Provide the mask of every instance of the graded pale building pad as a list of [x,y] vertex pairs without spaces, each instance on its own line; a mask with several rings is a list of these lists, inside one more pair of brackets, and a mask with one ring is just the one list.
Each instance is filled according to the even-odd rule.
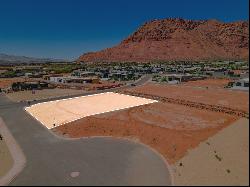
[[154,100],[137,97],[126,95],[110,92],[106,93],[92,95],[72,98],[47,102],[36,104],[25,108],[26,111],[40,122],[49,129],[80,119],[85,117],[108,112],[139,106],[153,103],[158,102]]

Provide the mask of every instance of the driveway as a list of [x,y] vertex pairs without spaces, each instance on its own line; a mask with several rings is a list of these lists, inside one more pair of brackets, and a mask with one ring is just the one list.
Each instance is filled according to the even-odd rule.
[[[35,120],[23,110],[24,103],[13,103],[4,96],[0,94],[0,117],[2,117],[6,125],[22,149],[26,157],[27,163],[24,169],[9,185],[171,185],[171,176],[165,161],[155,152],[143,145],[127,140],[108,138],[87,138],[70,140],[59,138],[54,135]],[[76,172],[76,177],[71,176],[72,172]]]

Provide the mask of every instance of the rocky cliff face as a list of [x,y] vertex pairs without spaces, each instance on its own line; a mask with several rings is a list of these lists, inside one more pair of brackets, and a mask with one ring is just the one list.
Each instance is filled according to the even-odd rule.
[[248,51],[249,47],[249,23],[242,21],[243,22],[226,23],[220,22],[216,20],[198,21],[179,19],[165,19],[163,20],[155,20],[146,23],[130,36],[118,45],[112,48],[105,49],[99,52],[89,53],[84,54],[77,60],[80,62],[124,62],[135,61],[139,62],[156,61],[160,60],[164,61],[185,60],[189,61],[198,60],[221,60],[225,59],[229,60],[244,59],[248,59],[249,55]]

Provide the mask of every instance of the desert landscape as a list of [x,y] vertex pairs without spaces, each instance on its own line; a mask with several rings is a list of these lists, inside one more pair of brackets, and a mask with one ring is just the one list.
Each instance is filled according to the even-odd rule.
[[[190,176],[181,170],[183,162],[181,161],[190,155],[190,151],[199,149],[201,143],[205,145],[210,144],[209,138],[216,136],[222,136],[226,141],[230,141],[230,136],[223,134],[224,129],[231,128],[232,125],[242,118],[238,116],[217,111],[211,111],[187,106],[180,104],[164,102],[159,102],[144,106],[118,111],[101,114],[84,118],[52,129],[53,132],[60,136],[70,138],[74,138],[98,136],[107,136],[121,138],[127,138],[136,142],[140,142],[150,146],[163,155],[169,164],[178,169],[174,169],[176,184],[190,184],[183,178]],[[226,90],[221,88],[215,89],[200,88],[183,85],[179,86],[167,86],[149,83],[140,87],[127,89],[125,93],[141,92],[147,94],[157,95],[169,97],[179,98],[183,100],[189,100],[201,103],[210,103],[221,106],[236,108],[237,110],[248,111],[248,93],[244,92]],[[213,168],[207,176],[206,181],[197,181],[197,184],[205,185],[209,184],[209,176],[213,176],[214,169]],[[246,184],[246,178],[237,180],[232,178],[228,184]],[[244,134],[246,126],[246,122],[244,127],[237,129]],[[205,160],[200,152],[198,157]],[[222,181],[229,177],[224,174]],[[246,152],[238,153],[243,157]],[[216,151],[220,152],[220,147]],[[190,156],[192,161],[194,157]],[[200,81],[199,85],[203,85]],[[218,144],[220,145],[221,141]]]
[[22,2],[14,1],[0,1],[0,18],[1,22],[0,43],[0,185],[21,186],[223,186],[249,186],[249,4],[248,0],[208,1],[199,2],[195,0],[165,1],[167,0],[141,1],[126,0],[117,2],[113,0],[101,1],[71,1],[67,0],[53,1],[28,1]]

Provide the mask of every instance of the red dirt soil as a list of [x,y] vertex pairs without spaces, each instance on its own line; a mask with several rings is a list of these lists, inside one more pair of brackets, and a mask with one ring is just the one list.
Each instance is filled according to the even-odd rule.
[[194,87],[213,88],[223,88],[228,85],[229,81],[230,82],[232,81],[229,79],[206,79],[204,80],[190,81],[183,83],[183,85],[188,86]]
[[152,147],[164,156],[170,164],[174,164],[186,154],[188,150],[196,147],[203,141],[214,135],[219,131],[239,118],[224,114],[190,108],[181,105],[177,105],[166,103],[156,103],[148,105],[115,112],[88,117],[82,119],[53,129],[54,132],[61,135],[75,138],[97,136],[103,136],[122,137],[141,142]]
[[225,107],[229,107],[233,109],[241,110],[246,112],[249,113],[249,92],[238,91],[234,91],[223,89],[216,89],[210,88],[212,89],[190,87],[183,85],[164,85],[152,84],[148,84],[146,85],[141,86],[134,88],[128,89],[128,91],[136,92],[140,93],[144,93],[153,95],[166,97],[170,98],[179,99],[200,103],[223,106]]

